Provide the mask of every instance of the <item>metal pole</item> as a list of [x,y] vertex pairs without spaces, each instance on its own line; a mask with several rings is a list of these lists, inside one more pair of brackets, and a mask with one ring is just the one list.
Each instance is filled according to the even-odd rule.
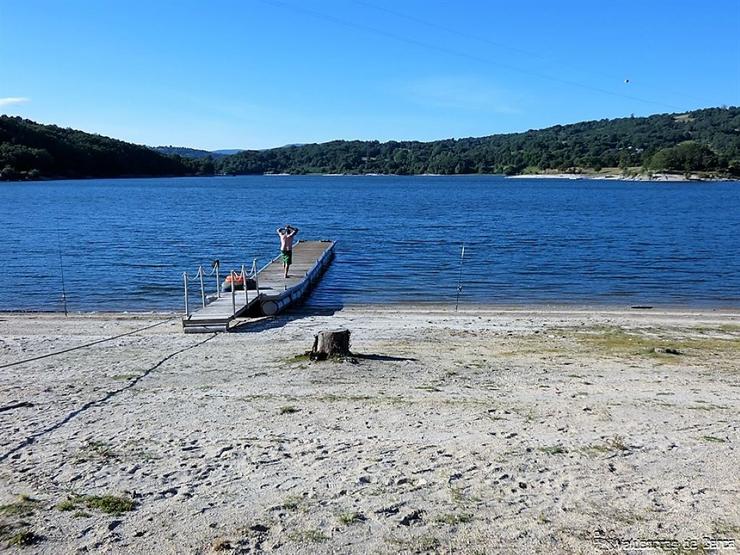
[[184,290],[185,312],[186,317],[189,317],[190,313],[189,312],[188,285],[188,277],[187,272],[183,272]]
[[255,277],[255,283],[257,296],[261,295],[260,294],[259,281],[257,267],[257,260],[256,257],[253,261],[252,271]]
[[202,302],[202,306],[205,307],[206,305],[205,295],[204,280],[204,274],[202,264],[199,268],[198,274],[200,279],[201,294]]
[[220,268],[220,264],[218,260],[217,260],[215,265],[216,277],[216,283],[217,297],[220,298],[221,291],[220,276],[219,272]]
[[461,253],[460,264],[459,276],[457,290],[457,296],[456,301],[455,310],[457,313],[459,302],[460,294],[462,290],[463,263],[465,250],[465,246],[463,242]]
[[249,305],[248,296],[247,276],[246,274],[245,267],[242,263],[241,270],[241,274],[243,282],[244,291],[245,297],[245,305]]
[[230,276],[231,274],[231,291],[232,303],[233,315],[235,315],[236,311],[236,275],[234,271],[232,270]]
[[63,259],[62,255],[60,234],[59,225],[59,220],[57,217],[57,224],[56,228],[57,234],[58,251],[60,268],[61,283],[62,289],[62,294],[61,299],[63,304],[63,308],[65,317],[68,317],[68,312],[66,290],[64,272]]

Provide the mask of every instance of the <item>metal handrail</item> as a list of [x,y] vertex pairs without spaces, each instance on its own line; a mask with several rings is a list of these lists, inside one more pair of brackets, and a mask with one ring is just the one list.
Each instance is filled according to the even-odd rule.
[[245,299],[245,305],[249,305],[248,285],[247,281],[249,277],[247,274],[245,269],[245,265],[242,264],[241,269],[241,276],[243,283]]
[[204,274],[202,265],[198,267],[198,271],[195,277],[199,277],[200,281],[201,292],[202,306],[205,307],[206,305],[206,299],[204,281]]
[[260,296],[259,279],[259,272],[257,269],[257,259],[255,258],[254,257],[251,272],[254,277],[255,281],[256,292],[258,297]]
[[236,273],[232,270],[230,271],[231,281],[231,285],[230,290],[231,288],[232,310],[232,314],[235,315],[236,313]]
[[[241,276],[244,285],[245,305],[249,305],[249,296],[247,282],[248,279],[255,279],[256,295],[260,296],[259,279],[259,271],[257,265],[257,258],[254,258],[250,269],[247,273],[246,266],[242,264],[240,272],[230,270],[231,282],[232,309],[234,314],[236,313],[236,277]],[[207,300],[208,296],[205,287],[204,277],[216,276],[216,297],[220,299],[222,291],[220,279],[220,263],[217,259],[213,264],[211,272],[206,274],[202,265],[199,265],[197,272],[191,277],[198,279],[200,284],[201,299],[201,303],[204,308],[207,304]],[[189,283],[191,276],[188,272],[183,272],[184,297],[185,305],[185,313],[186,317],[190,317],[189,287]]]
[[220,271],[220,262],[218,259],[214,261],[213,268],[211,275],[215,272],[216,278],[216,290],[217,298],[220,298],[221,294]]
[[186,317],[190,316],[189,308],[188,287],[188,276],[187,272],[183,272],[184,290],[185,309],[185,313]]

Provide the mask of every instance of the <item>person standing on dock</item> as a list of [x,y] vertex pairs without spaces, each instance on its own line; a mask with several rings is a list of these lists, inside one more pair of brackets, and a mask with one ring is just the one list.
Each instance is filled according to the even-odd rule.
[[280,236],[281,250],[281,254],[284,270],[284,278],[288,277],[289,268],[292,262],[292,255],[293,239],[300,230],[288,224],[283,228],[278,228],[276,233]]

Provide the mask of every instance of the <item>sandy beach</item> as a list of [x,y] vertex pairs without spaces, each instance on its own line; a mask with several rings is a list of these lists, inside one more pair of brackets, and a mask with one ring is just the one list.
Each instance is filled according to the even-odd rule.
[[731,179],[727,177],[711,177],[695,174],[688,175],[675,173],[659,173],[647,174],[643,173],[628,175],[616,173],[583,172],[585,173],[544,173],[508,175],[507,179],[561,179],[575,180],[640,181],[663,182],[681,182],[704,181],[730,181]]
[[[740,455],[740,312],[727,310],[624,310],[597,308],[463,308],[409,306],[359,307],[319,315],[305,311],[266,320],[230,334],[185,335],[175,314],[94,314],[80,315],[0,314],[0,544],[12,552],[94,553],[581,553],[668,552],[736,552],[740,546]],[[350,328],[353,358],[313,363],[304,356],[318,330]],[[129,333],[116,339],[19,364],[14,363]]]

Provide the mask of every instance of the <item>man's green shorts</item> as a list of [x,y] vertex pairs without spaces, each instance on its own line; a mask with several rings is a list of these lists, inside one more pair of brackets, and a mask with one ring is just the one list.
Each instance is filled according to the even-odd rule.
[[283,263],[288,265],[292,264],[292,250],[281,250],[281,259]]

